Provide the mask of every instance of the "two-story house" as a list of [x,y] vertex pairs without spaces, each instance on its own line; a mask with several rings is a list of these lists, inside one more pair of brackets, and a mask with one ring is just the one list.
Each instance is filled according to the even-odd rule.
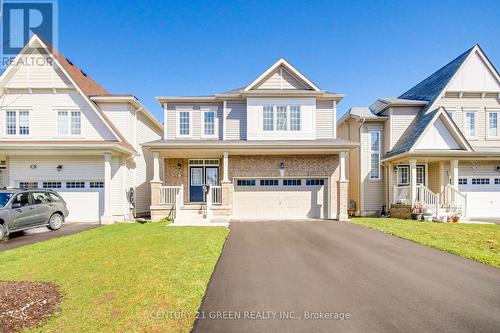
[[[39,188],[50,188],[60,193],[67,203],[69,210],[68,221],[111,222],[128,220],[133,216],[149,215],[150,202],[150,180],[152,176],[152,153],[141,147],[141,143],[162,138],[163,126],[133,95],[112,95],[85,72],[35,34],[0,77],[0,187]],[[36,207],[22,207],[26,214]]]
[[500,75],[481,49],[476,45],[397,98],[379,99],[369,107],[353,108],[339,121],[338,129],[339,137],[360,143],[349,156],[349,196],[351,208],[359,215],[380,215],[383,205],[394,216],[408,217],[409,212],[416,206],[429,210],[436,217],[455,215],[473,219],[500,216]]
[[176,214],[177,221],[199,219],[202,214],[213,218],[254,219],[280,219],[327,218],[343,220],[347,218],[347,182],[345,164],[347,152],[356,145],[346,140],[338,139],[336,133],[336,108],[343,95],[324,91],[282,58],[250,84],[242,88],[210,96],[188,97],[157,97],[164,110],[165,130],[163,139],[145,144],[154,154],[154,176],[151,186],[151,211],[153,218]]

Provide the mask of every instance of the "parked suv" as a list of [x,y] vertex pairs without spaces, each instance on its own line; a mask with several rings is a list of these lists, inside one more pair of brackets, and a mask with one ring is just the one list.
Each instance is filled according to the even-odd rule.
[[66,204],[59,194],[54,191],[43,189],[33,189],[29,190],[19,189],[10,189],[6,190],[0,190],[0,240],[7,236],[11,232],[19,231],[41,226],[46,226],[51,230],[56,230],[60,229],[69,213],[67,209]]

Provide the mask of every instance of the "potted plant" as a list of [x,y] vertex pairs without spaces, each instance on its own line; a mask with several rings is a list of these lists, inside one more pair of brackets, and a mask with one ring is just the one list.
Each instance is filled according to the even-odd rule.
[[459,216],[454,215],[452,219],[454,223],[458,223],[459,221]]
[[412,220],[421,220],[422,218],[422,205],[420,204],[416,204],[413,209],[411,214]]

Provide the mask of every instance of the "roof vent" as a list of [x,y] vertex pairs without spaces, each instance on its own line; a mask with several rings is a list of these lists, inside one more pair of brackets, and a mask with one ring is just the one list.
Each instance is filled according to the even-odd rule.
[[85,76],[86,78],[87,76],[87,75],[84,71],[80,69],[81,74]]
[[69,64],[73,66],[73,64],[69,58],[66,58],[66,60]]

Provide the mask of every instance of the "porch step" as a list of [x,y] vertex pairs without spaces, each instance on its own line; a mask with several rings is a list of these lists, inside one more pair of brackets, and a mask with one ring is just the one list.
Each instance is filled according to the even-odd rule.
[[183,210],[202,210],[202,209],[204,205],[200,204],[184,204],[186,205],[182,205],[180,209]]

